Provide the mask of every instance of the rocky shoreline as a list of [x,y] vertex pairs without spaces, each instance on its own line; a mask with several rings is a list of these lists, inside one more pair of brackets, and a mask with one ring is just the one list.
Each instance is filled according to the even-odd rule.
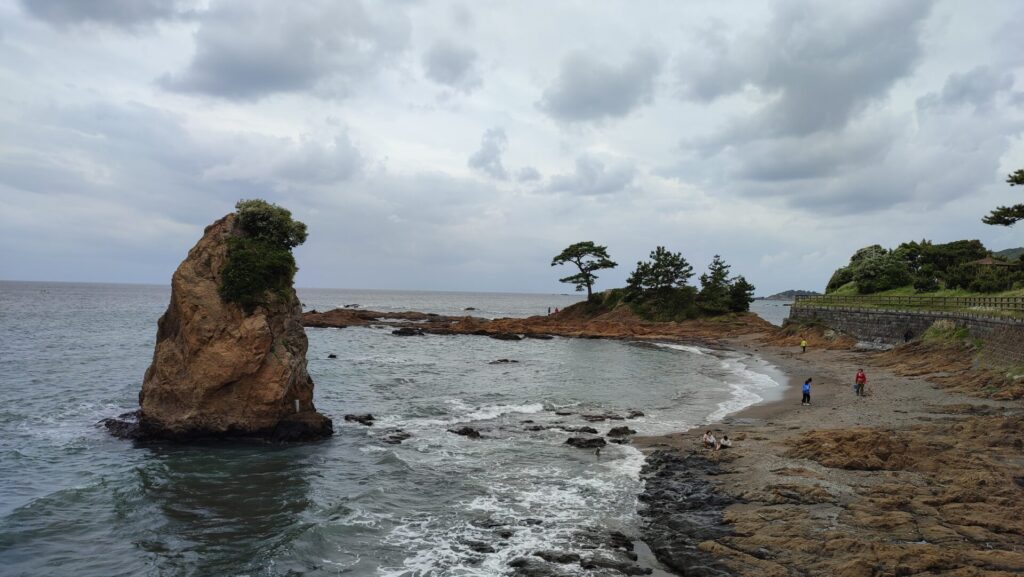
[[[635,439],[661,463],[665,451],[677,465],[654,468],[647,483],[659,483],[662,477],[678,480],[679,491],[647,496],[647,538],[659,560],[684,575],[822,575],[846,577],[905,575],[1009,576],[1024,573],[1024,411],[1019,402],[964,395],[940,388],[953,375],[944,370],[921,374],[922,355],[932,355],[934,366],[948,369],[949,350],[924,351],[918,344],[913,359],[902,363],[899,351],[876,353],[817,349],[801,355],[796,348],[768,345],[755,336],[734,340],[733,347],[755,351],[798,381],[814,375],[813,406],[802,406],[796,397],[752,407],[710,427],[728,433],[737,441],[731,450],[714,452],[701,448],[698,431]],[[705,504],[696,515],[706,515],[703,526],[685,511],[665,513],[690,491]],[[871,396],[855,398],[848,383],[859,367],[869,370]],[[969,379],[973,370],[963,366],[960,378]],[[710,558],[716,563],[707,569],[700,565]],[[679,522],[660,520],[675,515]],[[672,561],[680,551],[682,563]]]
[[[590,318],[554,315],[524,319],[488,319],[403,313],[344,310],[303,314],[304,326],[364,326],[405,329],[395,335],[470,334],[514,340],[531,336],[657,340],[696,343],[750,352],[768,360],[796,383],[814,377],[813,406],[802,406],[795,397],[751,407],[711,427],[738,441],[732,450],[713,452],[700,447],[698,431],[633,439],[648,455],[642,473],[646,486],[640,497],[641,539],[665,568],[679,574],[715,577],[814,575],[861,577],[892,575],[1006,576],[1024,573],[1024,413],[1016,389],[997,388],[959,352],[916,342],[887,352],[855,350],[853,341],[830,331],[779,330],[751,314],[679,323],[648,323],[622,313]],[[566,559],[553,551],[513,561],[515,575],[562,576],[564,563],[584,567],[584,559]],[[652,567],[631,563],[628,548],[610,548],[622,566],[589,565],[610,574],[648,574]],[[871,376],[869,397],[854,397],[849,386],[853,373],[863,366]],[[805,337],[810,343],[808,354],[801,354],[797,345]]]

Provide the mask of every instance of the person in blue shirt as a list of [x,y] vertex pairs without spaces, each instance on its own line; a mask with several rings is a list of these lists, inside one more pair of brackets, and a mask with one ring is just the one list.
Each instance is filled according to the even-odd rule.
[[812,379],[808,378],[803,385],[802,390],[803,395],[802,398],[802,405],[810,405],[810,394]]

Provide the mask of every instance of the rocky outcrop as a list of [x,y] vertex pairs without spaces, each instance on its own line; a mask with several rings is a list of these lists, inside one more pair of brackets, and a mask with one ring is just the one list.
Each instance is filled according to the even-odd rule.
[[268,298],[266,303],[247,311],[237,304],[223,301],[218,291],[231,237],[239,234],[234,213],[210,225],[173,275],[170,305],[159,321],[153,361],[146,373],[140,396],[141,409],[136,437],[184,440],[200,437],[254,437],[288,441],[313,439],[332,435],[332,421],[316,411],[313,402],[313,382],[306,370],[307,339],[301,323],[301,306],[292,288]]
[[682,455],[674,452],[658,451],[648,456],[641,475],[645,482],[645,489],[639,498],[643,506],[640,512],[644,519],[643,536],[658,560],[681,575],[709,577],[728,577],[732,574],[711,555],[700,548],[701,542],[726,536],[730,531],[723,521],[723,510],[736,500],[720,492],[707,480],[707,475],[716,475],[721,472],[717,464],[698,454]]

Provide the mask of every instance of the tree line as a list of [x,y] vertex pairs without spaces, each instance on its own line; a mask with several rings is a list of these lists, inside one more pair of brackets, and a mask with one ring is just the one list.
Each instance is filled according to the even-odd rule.
[[[700,289],[688,283],[694,275],[693,266],[678,252],[672,252],[661,246],[650,252],[648,260],[639,261],[628,278],[626,287],[617,291],[616,296],[629,304],[642,316],[656,320],[672,320],[747,311],[752,300],[755,287],[741,275],[731,276],[730,267],[719,255],[715,255],[707,270],[699,276]],[[615,268],[619,265],[610,258],[606,246],[597,245],[591,240],[570,245],[552,259],[551,266],[570,264],[576,267],[577,273],[559,279],[562,283],[574,284],[577,291],[586,290],[588,303],[594,301],[593,285],[597,279],[596,271]]]
[[[891,250],[876,244],[858,250],[852,255],[848,264],[836,270],[828,282],[826,293],[831,293],[844,288],[863,295],[911,286],[916,292],[925,293],[946,289],[957,289],[986,293],[1000,292],[1024,286],[1024,262],[1006,263],[1014,266],[977,263],[992,254],[979,240],[962,240],[941,244],[935,244],[927,240],[903,243]],[[1024,219],[1024,203],[1010,206],[999,206],[981,220],[987,224],[1001,226],[1011,226]],[[1024,170],[1017,170],[1007,176],[1006,181],[1010,186],[1024,186]]]

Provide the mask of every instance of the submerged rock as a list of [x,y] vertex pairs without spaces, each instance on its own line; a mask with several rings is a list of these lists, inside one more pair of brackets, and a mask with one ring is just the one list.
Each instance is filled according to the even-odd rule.
[[565,441],[565,443],[574,447],[584,449],[590,449],[603,447],[607,445],[607,443],[603,437],[595,437],[591,438],[585,437],[571,437]]
[[481,438],[481,433],[477,430],[468,426],[464,426],[457,429],[448,429],[449,432],[462,436],[465,436],[469,438]]
[[565,551],[551,550],[540,550],[535,552],[532,554],[548,562],[561,564],[576,563],[580,561],[580,555],[577,553]]
[[347,414],[344,416],[344,420],[350,422],[355,422],[367,426],[372,426],[376,418],[371,414],[367,413],[368,414]]
[[393,444],[391,445],[399,444],[413,436],[412,434],[400,429],[390,432],[381,439],[385,444]]
[[492,339],[511,341],[518,341],[523,339],[519,335],[512,333],[495,333],[489,335]]
[[215,437],[253,437],[291,441],[321,438],[333,434],[332,421],[316,411],[313,402],[313,382],[307,372],[307,338],[301,324],[301,306],[292,287],[267,296],[264,302],[246,310],[241,305],[223,300],[219,292],[230,239],[244,237],[234,213],[213,223],[174,273],[169,307],[159,320],[153,360],[145,375],[140,396],[141,409],[134,437],[178,440]]
[[424,336],[425,332],[421,329],[410,327],[403,327],[392,331],[392,335],[399,336]]

